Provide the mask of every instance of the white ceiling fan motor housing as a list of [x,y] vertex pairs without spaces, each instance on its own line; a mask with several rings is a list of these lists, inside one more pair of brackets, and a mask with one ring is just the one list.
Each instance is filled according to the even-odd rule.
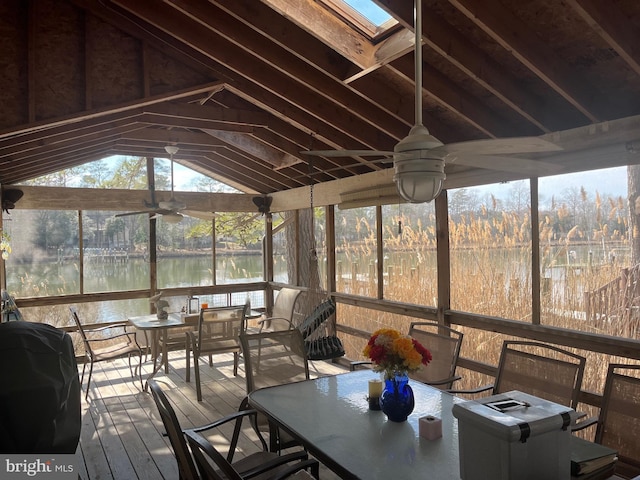
[[411,130],[409,134],[394,147],[394,168],[395,174],[393,179],[397,186],[398,192],[404,199],[411,203],[419,203],[428,202],[435,198],[441,191],[443,182],[446,177],[444,170],[445,163],[443,158],[436,156],[431,150],[444,144],[430,134],[427,128],[422,125],[416,125]]

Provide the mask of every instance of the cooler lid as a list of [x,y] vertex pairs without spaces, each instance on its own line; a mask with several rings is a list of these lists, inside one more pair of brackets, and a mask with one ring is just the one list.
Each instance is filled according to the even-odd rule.
[[484,398],[455,404],[452,410],[453,415],[458,418],[459,423],[470,422],[487,433],[511,442],[520,441],[524,442],[529,437],[552,431],[559,431],[566,430],[575,423],[577,416],[576,412],[569,407],[551,402],[516,390]]

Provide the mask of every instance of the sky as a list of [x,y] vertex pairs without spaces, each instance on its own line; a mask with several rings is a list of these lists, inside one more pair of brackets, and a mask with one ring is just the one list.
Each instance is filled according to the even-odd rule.
[[391,18],[386,12],[370,0],[345,0],[343,1],[359,12],[369,20],[376,25],[379,26],[387,20]]

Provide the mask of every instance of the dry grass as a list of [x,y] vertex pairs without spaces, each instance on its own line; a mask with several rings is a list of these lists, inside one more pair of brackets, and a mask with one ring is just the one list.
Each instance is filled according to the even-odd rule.
[[[451,276],[451,305],[453,309],[526,322],[531,322],[531,227],[528,215],[520,216],[514,213],[489,213],[485,208],[479,216],[462,216],[459,222],[450,222]],[[540,222],[542,287],[541,298],[541,324],[614,336],[638,338],[638,319],[611,317],[607,320],[589,321],[585,319],[585,291],[592,291],[618,277],[622,266],[619,258],[613,263],[599,263],[590,256],[588,262],[572,257],[573,252],[593,247],[611,251],[625,245],[620,230],[610,229],[605,223],[594,232],[584,232],[577,226],[567,226],[565,234],[557,226],[558,222],[566,219],[567,212],[560,207],[555,218],[545,217]],[[389,231],[385,231],[384,298],[422,305],[436,306],[436,280],[434,219],[428,219],[432,222],[425,227],[405,225],[401,236]],[[368,269],[369,275],[359,264],[373,264],[375,231],[366,223],[367,241],[344,243],[340,249],[359,276],[344,271],[338,277],[338,291],[367,296],[376,296],[375,270]],[[338,312],[339,323],[370,332],[382,326],[406,331],[411,318],[405,316],[342,305]],[[461,328],[466,333],[461,356],[497,366],[501,345],[507,336],[477,329]],[[582,389],[601,393],[608,363],[613,362],[624,363],[628,360],[586,351],[574,351],[587,358],[587,368]],[[343,341],[349,358],[362,358],[361,352],[366,340],[347,336]],[[463,371],[464,379],[459,389],[491,383],[492,379],[472,371]],[[359,238],[365,236],[362,224]]]

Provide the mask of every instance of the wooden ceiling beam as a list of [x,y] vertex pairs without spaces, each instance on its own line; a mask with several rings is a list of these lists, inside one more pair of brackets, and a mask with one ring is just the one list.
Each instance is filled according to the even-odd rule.
[[295,182],[281,178],[277,179],[271,176],[260,174],[261,166],[255,164],[239,155],[233,155],[233,151],[228,153],[209,152],[199,157],[195,157],[189,161],[197,167],[201,166],[210,172],[206,175],[235,187],[241,191],[249,193],[262,193],[275,190],[297,186]]
[[[342,84],[319,72],[309,69],[308,65],[274,44],[265,44],[264,38],[206,2],[180,2],[180,11],[186,15],[178,15],[175,10],[164,5],[149,5],[131,0],[114,0],[119,4],[157,26],[171,32],[177,38],[191,45],[244,76],[253,80],[279,95],[286,94],[286,99],[302,108],[307,109],[317,116],[363,144],[364,148],[386,148],[383,144],[393,143],[406,134],[406,129],[394,118],[385,119],[385,113],[369,102],[365,102]],[[310,102],[309,98],[319,97],[317,101]],[[386,136],[388,141],[379,141]]]
[[[102,211],[117,211],[122,212],[139,210],[143,208],[144,202],[149,201],[149,190],[103,189],[47,187],[31,186],[20,186],[24,194],[20,201],[16,205],[16,209],[24,209]],[[183,201],[189,205],[189,209],[200,211],[237,212],[254,212],[256,208],[251,199],[252,195],[228,193],[183,192],[179,191],[175,194]],[[156,200],[165,201],[169,200],[171,192],[167,191],[156,191]]]
[[[501,101],[518,115],[544,132],[558,130],[576,122],[579,114],[568,116],[561,112],[549,115],[549,104],[522,87],[519,81],[492,59],[482,50],[464,37],[444,20],[440,15],[423,4],[423,44],[433,50],[479,85]],[[384,9],[404,26],[413,29],[413,3],[405,0],[375,0],[378,5]]]
[[[121,125],[117,125],[113,126],[106,131],[95,131],[90,134],[85,134],[81,136],[70,136],[62,141],[42,145],[41,147],[0,158],[0,168],[7,163],[19,161],[23,163],[47,161],[48,164],[54,158],[74,151],[74,149],[84,149],[88,145],[92,145],[105,139],[117,139],[122,134],[143,128],[143,125],[123,120]],[[43,173],[52,173],[57,170]]]
[[249,125],[232,124],[213,120],[200,119],[177,117],[161,114],[144,113],[138,121],[145,124],[186,129],[207,129],[228,130],[236,132],[252,133],[256,127]]
[[204,131],[213,137],[223,141],[227,144],[232,146],[248,154],[259,158],[271,165],[276,169],[300,162],[299,158],[293,156],[263,143],[252,137],[232,132],[228,132],[208,129]]
[[567,0],[566,3],[574,9],[592,29],[598,33],[607,43],[613,49],[622,57],[634,72],[640,76],[640,50],[638,46],[638,30],[632,26],[624,15],[614,3],[595,0]]
[[29,133],[15,138],[11,137],[0,140],[0,158],[10,155],[26,153],[31,150],[40,148],[46,145],[50,145],[72,139],[77,139],[81,138],[85,135],[91,135],[97,132],[103,132],[112,128],[132,123],[136,123],[136,119],[142,112],[138,110],[131,110],[75,123],[69,126],[60,126],[36,132]]
[[[542,133],[538,128],[534,131],[531,127],[525,131],[516,127],[511,123],[493,113],[490,109],[427,63],[423,62],[423,97],[428,96],[441,106],[457,115],[461,120],[471,125],[490,138],[509,136],[517,136],[536,135]],[[399,59],[390,65],[400,74],[413,82],[415,74],[414,58],[412,56]]]
[[53,147],[44,148],[38,151],[33,151],[28,155],[24,155],[12,157],[6,157],[0,160],[0,179],[4,173],[2,169],[7,168],[11,165],[21,165],[26,168],[29,165],[34,165],[42,171],[41,163],[45,162],[54,164],[57,168],[56,170],[44,171],[38,175],[43,175],[56,172],[60,170],[57,161],[63,161],[65,156],[79,152],[91,153],[90,149],[99,146],[106,144],[110,144],[119,138],[120,132],[116,132],[107,134],[97,134],[86,139],[82,142],[76,142],[72,140]]
[[103,116],[137,109],[141,107],[163,102],[187,98],[196,95],[206,93],[220,84],[220,81],[197,86],[176,91],[172,91],[157,95],[149,96],[111,106],[79,112],[61,117],[29,123],[29,124],[12,127],[8,129],[0,131],[0,141],[8,137],[15,135],[23,135],[32,132],[39,132],[43,127],[48,129],[60,126],[67,127],[78,122],[99,118]]
[[[279,3],[273,7],[256,2],[248,10],[246,2],[231,0],[218,0],[213,3],[264,36],[302,61],[325,73],[336,80],[347,84],[366,75],[397,58],[413,50],[413,35],[410,31],[402,30],[390,36],[375,46],[373,53],[374,57],[367,64],[356,67],[349,67],[352,63],[339,55],[334,49],[336,35],[331,35],[322,42],[314,36],[320,28],[304,30],[283,19],[291,9],[299,13],[301,5],[290,2]],[[360,91],[360,84],[351,89],[363,99],[375,103],[387,113],[410,126],[412,118],[412,110],[405,116],[395,106],[402,102],[401,92],[387,89],[376,80],[367,82],[367,93]],[[342,34],[345,30],[347,35],[359,35],[323,7],[314,2],[309,2],[309,12],[321,8],[322,18],[328,16]],[[308,12],[303,15],[305,24],[314,16]],[[362,43],[358,42],[356,48],[361,49]],[[371,43],[368,39],[364,38],[363,42]],[[355,55],[361,56],[358,50]]]
[[[294,35],[290,33],[291,26],[289,22],[283,22],[283,17],[269,6],[254,4],[249,13],[245,3],[231,0],[219,0],[214,3],[262,34],[303,61],[310,64],[326,73],[333,78],[346,84],[361,79],[357,84],[351,85],[353,91],[365,100],[375,103],[388,114],[405,123],[408,130],[413,123],[413,106],[407,109],[399,109],[397,106],[405,104],[406,96],[403,91],[388,88],[377,79],[368,79],[367,75],[401,56],[413,51],[413,33],[404,29],[387,37],[375,46],[374,57],[366,64],[359,67],[346,78],[343,73],[344,58],[338,56],[333,49],[336,35],[322,36],[325,43],[319,42],[314,35],[323,28],[317,28]],[[320,8],[323,17],[328,16],[334,28],[351,35],[355,34],[353,30],[325,8],[313,2],[308,2],[310,11]],[[314,16],[307,11],[303,16],[300,10],[302,5],[289,2],[279,2],[273,7],[286,16],[293,11],[300,14],[305,25]],[[366,37],[363,41],[371,43]],[[251,19],[249,24],[247,18]]]
[[541,41],[532,29],[528,25],[506,9],[498,0],[486,0],[480,3],[470,0],[450,0],[448,1],[491,38],[499,44],[557,93],[593,123],[608,118],[610,114],[601,104],[596,104],[593,99],[600,96],[596,89],[588,84],[585,79],[576,77],[564,62],[560,60],[554,51]]
[[[315,142],[313,136],[286,122],[277,117],[272,115],[267,129],[256,129],[251,135],[255,137],[275,148],[281,149],[301,159],[308,170],[309,159],[299,152],[316,148]],[[236,108],[241,105],[250,103],[227,90],[225,94],[216,96],[216,101],[222,105],[231,108]],[[340,160],[335,158],[331,159],[315,158],[313,164],[315,170],[333,169],[345,163]],[[354,173],[348,169],[342,173],[346,176],[349,172]],[[332,174],[331,178],[337,178],[342,175]],[[371,165],[372,169],[377,169],[376,165]]]
[[61,156],[52,156],[56,166],[55,170],[48,170],[43,172],[41,165],[42,160],[25,162],[19,161],[0,166],[2,173],[0,183],[5,184],[13,184],[35,179],[42,176],[54,173],[92,161],[98,160],[108,155],[115,142],[113,138],[108,138],[103,141],[93,143],[83,148],[77,148]]
[[180,149],[190,148],[195,145],[215,147],[220,145],[220,142],[215,141],[211,136],[205,133],[174,129],[170,130],[155,128],[145,128],[123,134],[122,137],[125,140],[129,139],[134,140],[145,141],[151,143],[160,143],[162,147],[169,144],[176,144]]
[[[346,25],[343,21],[319,2],[311,1],[269,0],[269,7],[282,16],[280,20],[269,17],[272,25],[263,27],[264,32],[275,31],[272,35],[272,39],[283,38],[277,31],[282,22],[282,18],[289,20],[325,45],[329,46],[343,58],[362,69],[366,69],[370,67],[376,56],[377,47],[364,35]],[[292,42],[288,46],[293,46],[302,56],[307,49],[311,59],[318,54],[311,51],[315,43],[300,37],[294,37],[298,42],[309,43],[308,49]],[[216,4],[225,5],[228,9],[231,3],[244,3],[231,0],[216,0]],[[347,70],[343,68],[342,79],[346,76]],[[323,62],[317,63],[324,71]],[[233,10],[237,10],[239,6],[232,6]],[[252,18],[252,16],[245,16],[245,18]],[[286,37],[282,39],[295,39]],[[333,68],[326,71],[336,70]]]
[[269,124],[270,116],[264,112],[252,110],[245,110],[225,108],[207,105],[194,104],[174,103],[165,102],[167,103],[158,104],[144,107],[143,111],[147,113],[163,115],[191,120],[213,121],[223,123],[228,123],[232,125],[263,127]]

